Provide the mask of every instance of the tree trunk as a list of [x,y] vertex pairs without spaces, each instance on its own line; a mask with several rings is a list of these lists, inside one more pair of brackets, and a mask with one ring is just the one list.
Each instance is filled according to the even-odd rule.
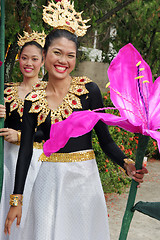
[[16,39],[13,44],[11,44],[6,58],[5,65],[5,82],[11,82],[11,76],[12,74],[15,61],[15,58],[18,52],[19,46],[18,48],[17,41],[17,36]]

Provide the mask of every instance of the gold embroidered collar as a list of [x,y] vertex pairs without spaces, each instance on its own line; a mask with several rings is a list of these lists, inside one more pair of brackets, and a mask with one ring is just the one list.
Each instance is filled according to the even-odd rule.
[[61,121],[71,115],[73,111],[73,109],[82,109],[82,106],[79,97],[80,96],[88,93],[88,91],[85,86],[85,84],[91,82],[90,78],[84,77],[73,77],[71,83],[71,85],[67,94],[64,98],[61,105],[55,110],[53,110],[48,107],[48,103],[46,99],[46,94],[45,90],[47,86],[47,83],[40,88],[34,87],[34,89],[25,99],[33,102],[29,112],[34,113],[39,113],[38,116],[38,120],[37,124],[38,126],[45,121],[50,112],[51,116],[51,124]]
[[[17,110],[17,111],[19,114],[19,115],[21,119],[23,115],[24,103],[24,99],[23,101],[20,97],[19,99],[18,90],[19,85],[20,87],[20,82],[16,83],[6,83],[5,85],[9,86],[4,90],[4,94],[8,95],[6,96],[6,100],[5,101],[9,103],[10,103],[10,113],[14,110],[18,109]],[[41,84],[41,88],[43,84],[42,84],[37,83],[33,85],[32,88],[33,90],[35,87],[39,87]]]

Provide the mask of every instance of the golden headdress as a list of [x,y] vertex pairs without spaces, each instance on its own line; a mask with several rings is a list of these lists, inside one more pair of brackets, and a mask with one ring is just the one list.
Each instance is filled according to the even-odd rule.
[[34,41],[41,45],[43,47],[44,47],[46,35],[44,31],[41,32],[43,33],[38,33],[37,31],[33,31],[30,35],[28,32],[22,31],[24,32],[24,36],[22,36],[19,34],[18,40],[17,44],[20,46],[22,46],[26,43],[32,41]]
[[51,0],[51,2],[49,2],[48,6],[42,6],[44,7],[43,12],[43,20],[55,29],[64,29],[78,36],[83,36],[86,34],[87,30],[90,26],[86,26],[85,23],[86,23],[91,19],[86,20],[82,20],[81,13],[82,15],[82,12],[78,13],[75,11],[74,6],[74,2],[70,3],[70,1],[66,0],[59,1],[56,3],[55,3]]

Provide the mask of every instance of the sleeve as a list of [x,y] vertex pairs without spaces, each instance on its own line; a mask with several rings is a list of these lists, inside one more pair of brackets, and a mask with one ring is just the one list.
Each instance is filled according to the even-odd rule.
[[[6,115],[4,125],[5,128],[9,127],[8,126],[8,122],[10,110],[10,104],[6,102],[5,104],[6,110]],[[4,84],[4,91],[7,87],[6,84],[5,86]],[[6,93],[5,95],[4,93],[4,97],[7,97]]]
[[[109,132],[108,127],[106,124],[101,121],[99,121],[95,126],[94,128],[96,133],[101,147],[104,153],[110,157],[112,161],[116,162],[118,164],[122,167],[124,167],[124,161],[123,159],[127,157],[125,155],[116,144],[112,138]],[[91,82],[93,83],[88,84],[88,85],[87,89],[89,90],[90,108],[91,110],[95,109],[102,108],[104,107],[102,98],[101,93],[96,83]]]
[[39,142],[39,143],[43,141],[44,139],[45,141],[45,137],[43,132],[40,127],[38,127],[34,135],[34,142]]
[[16,169],[15,183],[14,188],[14,194],[23,194],[23,191],[25,183],[26,178],[31,160],[32,156],[33,148],[33,139],[35,130],[37,123],[37,115],[34,113],[29,113],[29,111],[31,107],[32,102],[28,101],[25,101],[24,105],[24,109],[22,125],[21,140],[21,142],[18,157]]
[[9,124],[8,123],[10,110],[10,106],[9,103],[5,103],[6,110],[6,114],[5,118],[4,127],[7,128]]

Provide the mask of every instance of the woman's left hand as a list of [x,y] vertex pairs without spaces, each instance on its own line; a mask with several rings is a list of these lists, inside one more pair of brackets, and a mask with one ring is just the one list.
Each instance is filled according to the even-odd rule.
[[144,174],[147,174],[148,172],[148,171],[143,165],[142,169],[138,170],[136,170],[135,165],[131,163],[130,164],[126,164],[125,162],[124,166],[127,172],[128,176],[129,176],[137,182],[139,183],[137,187],[141,186],[140,185],[140,183],[144,182],[143,181]]
[[15,130],[10,128],[1,128],[0,131],[0,136],[4,136],[4,139],[9,142],[12,143],[19,141],[18,140],[18,131]]

